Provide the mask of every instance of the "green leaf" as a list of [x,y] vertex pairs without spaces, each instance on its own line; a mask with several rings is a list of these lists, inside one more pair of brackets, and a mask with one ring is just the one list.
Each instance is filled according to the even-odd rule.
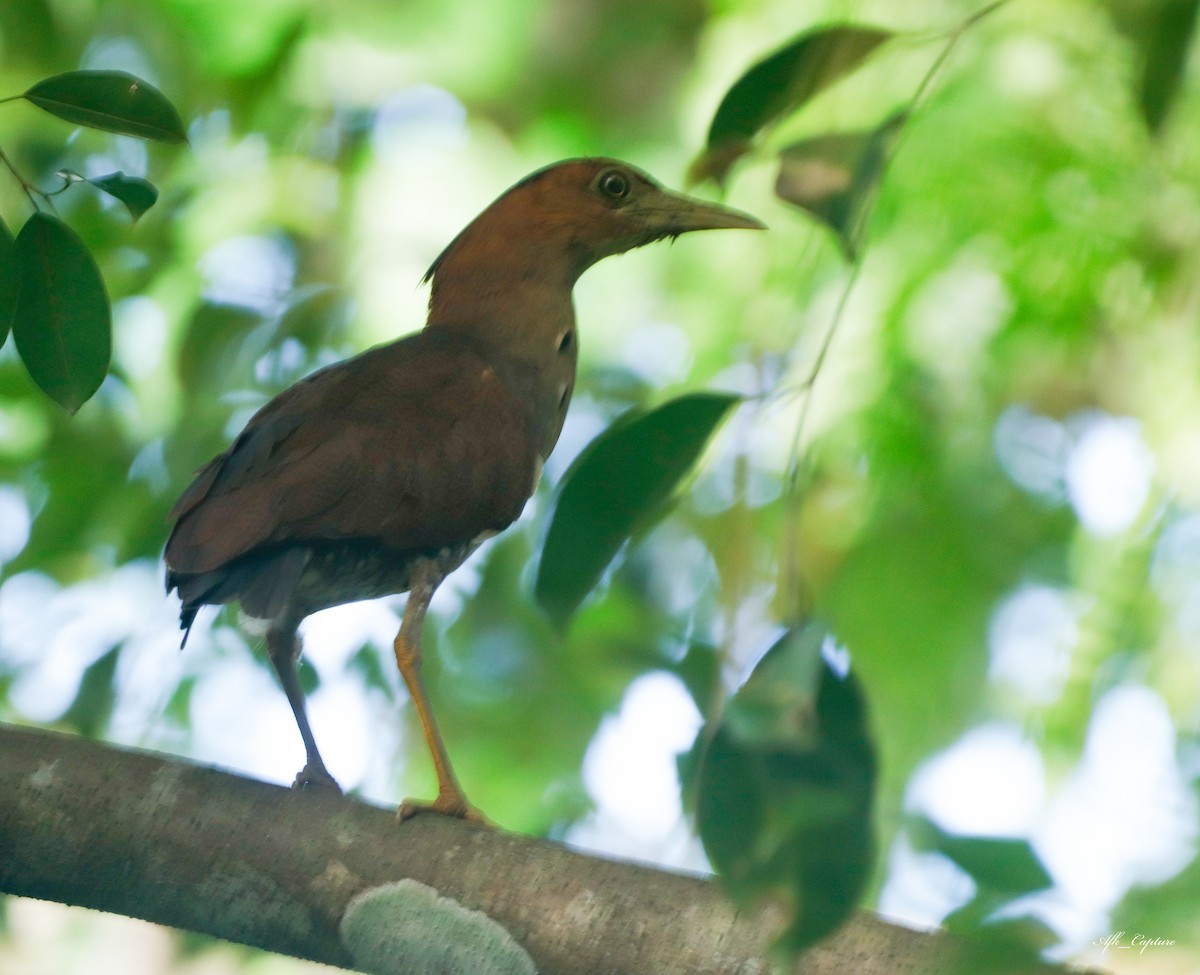
[[626,413],[587,447],[564,476],[539,563],[535,592],[538,603],[560,624],[568,620],[598,581],[623,544],[638,527],[657,514],[692,467],[717,427],[741,399],[734,393],[701,393],[682,396],[648,412],[637,410]]
[[17,299],[17,275],[14,251],[14,239],[6,224],[0,218],[0,349],[4,346],[10,330]]
[[871,815],[876,769],[874,747],[868,736],[863,693],[853,675],[839,676],[823,658],[822,647],[830,637],[826,627],[815,623],[787,631],[770,649],[729,704],[714,732],[701,734],[692,758],[680,767],[696,769],[697,825],[707,854],[732,900],[744,907],[768,898],[788,909],[787,924],[776,946],[789,954],[798,952],[836,929],[855,908],[870,876],[874,855]]
[[148,181],[139,177],[128,177],[122,172],[118,172],[95,178],[85,178],[87,182],[123,203],[129,211],[132,219],[135,223],[158,200],[158,189]]
[[704,151],[691,166],[689,178],[692,183],[711,178],[722,184],[734,162],[744,154],[762,129],[805,104],[823,90],[851,72],[881,44],[893,35],[888,30],[850,25],[841,25],[817,29],[800,35],[778,51],[751,67],[728,91],[722,100],[711,123]]
[[874,129],[867,131],[821,135],[793,144],[782,150],[775,192],[784,201],[800,207],[833,230],[847,258],[852,261],[858,257],[864,223],[863,216],[881,181],[892,149],[907,119],[907,113],[899,112]]
[[74,71],[47,78],[34,85],[23,94],[26,99],[49,113],[72,123],[111,132],[170,143],[185,143],[186,137],[180,115],[165,96],[150,84],[128,73],[116,71]]
[[939,852],[954,862],[972,877],[980,887],[1010,896],[1018,896],[1046,889],[1054,882],[1028,842],[1022,839],[964,836],[946,832],[927,819],[918,819],[911,830],[913,843],[919,848]]
[[69,412],[74,412],[98,390],[108,369],[111,353],[111,309],[101,274],[88,248],[74,231],[56,217],[40,212],[30,217],[17,236],[13,249],[19,284],[13,319],[13,332],[18,351],[36,385]]

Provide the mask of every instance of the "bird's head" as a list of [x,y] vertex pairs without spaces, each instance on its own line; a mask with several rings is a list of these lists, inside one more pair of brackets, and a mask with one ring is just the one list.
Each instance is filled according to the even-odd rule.
[[493,265],[507,261],[516,264],[520,254],[537,266],[562,274],[571,282],[598,260],[645,244],[701,229],[765,229],[760,221],[736,210],[669,191],[642,171],[626,163],[604,157],[567,160],[546,167],[519,181],[482,212],[434,262],[425,279],[434,279],[449,261]]
[[580,272],[602,258],[691,231],[711,229],[764,229],[760,221],[736,210],[668,191],[640,169],[612,159],[578,159],[556,164],[533,174],[508,193],[566,245]]

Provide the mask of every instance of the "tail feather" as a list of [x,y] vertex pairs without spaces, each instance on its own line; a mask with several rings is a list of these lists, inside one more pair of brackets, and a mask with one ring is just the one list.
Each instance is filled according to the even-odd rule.
[[181,649],[185,646],[198,610],[205,605],[216,605],[239,601],[247,615],[264,619],[274,619],[284,612],[308,563],[311,553],[305,546],[286,546],[268,554],[252,554],[216,569],[198,573],[181,573],[168,568],[166,575],[166,591],[177,590],[181,601],[180,624],[183,634]]

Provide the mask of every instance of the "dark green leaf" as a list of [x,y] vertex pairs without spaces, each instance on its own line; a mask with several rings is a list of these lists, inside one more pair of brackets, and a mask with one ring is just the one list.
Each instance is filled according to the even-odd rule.
[[873,130],[822,135],[790,145],[782,151],[775,191],[780,198],[807,211],[834,231],[848,259],[855,260],[858,254],[866,208],[881,180],[892,148],[907,119],[907,112],[894,115]]
[[101,274],[88,248],[73,230],[54,216],[39,212],[30,217],[18,235],[13,248],[20,286],[13,318],[13,332],[19,354],[35,383],[61,406],[73,413],[94,394],[106,375],[111,355],[111,309]]
[[116,71],[76,71],[53,76],[35,84],[23,94],[26,99],[49,113],[72,123],[111,132],[170,143],[186,142],[186,137],[180,115],[165,96],[150,84],[128,73]]
[[659,512],[697,459],[715,430],[741,398],[729,393],[702,393],[683,396],[648,412],[637,410],[625,414],[588,446],[565,475],[541,555],[535,589],[537,601],[556,621],[565,622],[589,593],[626,540],[638,528]]
[[710,178],[722,183],[733,163],[745,152],[762,129],[803,105],[823,90],[852,71],[882,43],[892,36],[891,32],[875,28],[842,25],[822,28],[802,34],[778,51],[751,67],[728,91],[722,100],[711,123],[704,151],[691,167],[690,180],[695,183]]
[[1140,107],[1150,129],[1156,132],[1164,120],[1179,90],[1194,33],[1200,1],[1194,0],[1167,0],[1160,4],[1145,52],[1139,95]]
[[1142,115],[1151,132],[1158,132],[1176,97],[1183,77],[1200,7],[1200,0],[1108,0],[1106,5],[1117,26],[1132,42],[1137,50],[1140,67],[1138,86],[1138,100]]
[[696,758],[681,767],[697,769],[697,822],[704,847],[724,886],[737,903],[748,906],[767,896],[791,909],[778,947],[796,953],[833,931],[848,917],[861,896],[871,872],[874,846],[870,821],[876,768],[874,747],[868,736],[862,692],[853,676],[839,677],[821,655],[829,632],[817,623],[786,632],[771,648],[729,704],[714,733],[700,735]]
[[980,887],[1011,896],[1016,896],[1042,890],[1052,885],[1053,881],[1028,842],[1021,839],[964,836],[945,832],[929,820],[923,819],[917,821],[912,830],[913,843],[920,848],[938,851],[954,862],[972,877]]
[[17,298],[17,288],[18,284],[14,250],[14,239],[6,224],[0,219],[0,349],[4,346],[10,330]]
[[135,223],[158,200],[158,189],[147,180],[137,177],[129,177],[120,171],[107,175],[85,180],[123,203],[129,211],[132,219]]

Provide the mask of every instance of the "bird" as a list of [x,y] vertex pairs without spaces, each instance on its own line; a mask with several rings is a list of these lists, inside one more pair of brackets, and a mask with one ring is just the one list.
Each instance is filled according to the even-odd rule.
[[164,552],[167,592],[178,592],[184,644],[200,607],[238,602],[244,617],[265,622],[266,653],[290,705],[307,754],[293,788],[340,792],[315,743],[297,673],[300,623],[311,613],[344,603],[409,592],[393,651],[433,760],[439,790],[432,801],[405,800],[398,813],[402,820],[423,811],[479,820],[454,772],[421,678],[421,636],[428,605],[438,585],[480,545],[518,519],[561,432],[575,384],[578,343],[572,291],[579,276],[599,260],[649,243],[704,229],[763,229],[763,223],[741,211],[669,191],[640,169],[612,158],[579,158],[548,165],[514,184],[465,227],[439,255],[421,281],[431,287],[425,328],[318,370],[282,391],[255,413],[228,448],[199,470],[169,513],[170,529]]

